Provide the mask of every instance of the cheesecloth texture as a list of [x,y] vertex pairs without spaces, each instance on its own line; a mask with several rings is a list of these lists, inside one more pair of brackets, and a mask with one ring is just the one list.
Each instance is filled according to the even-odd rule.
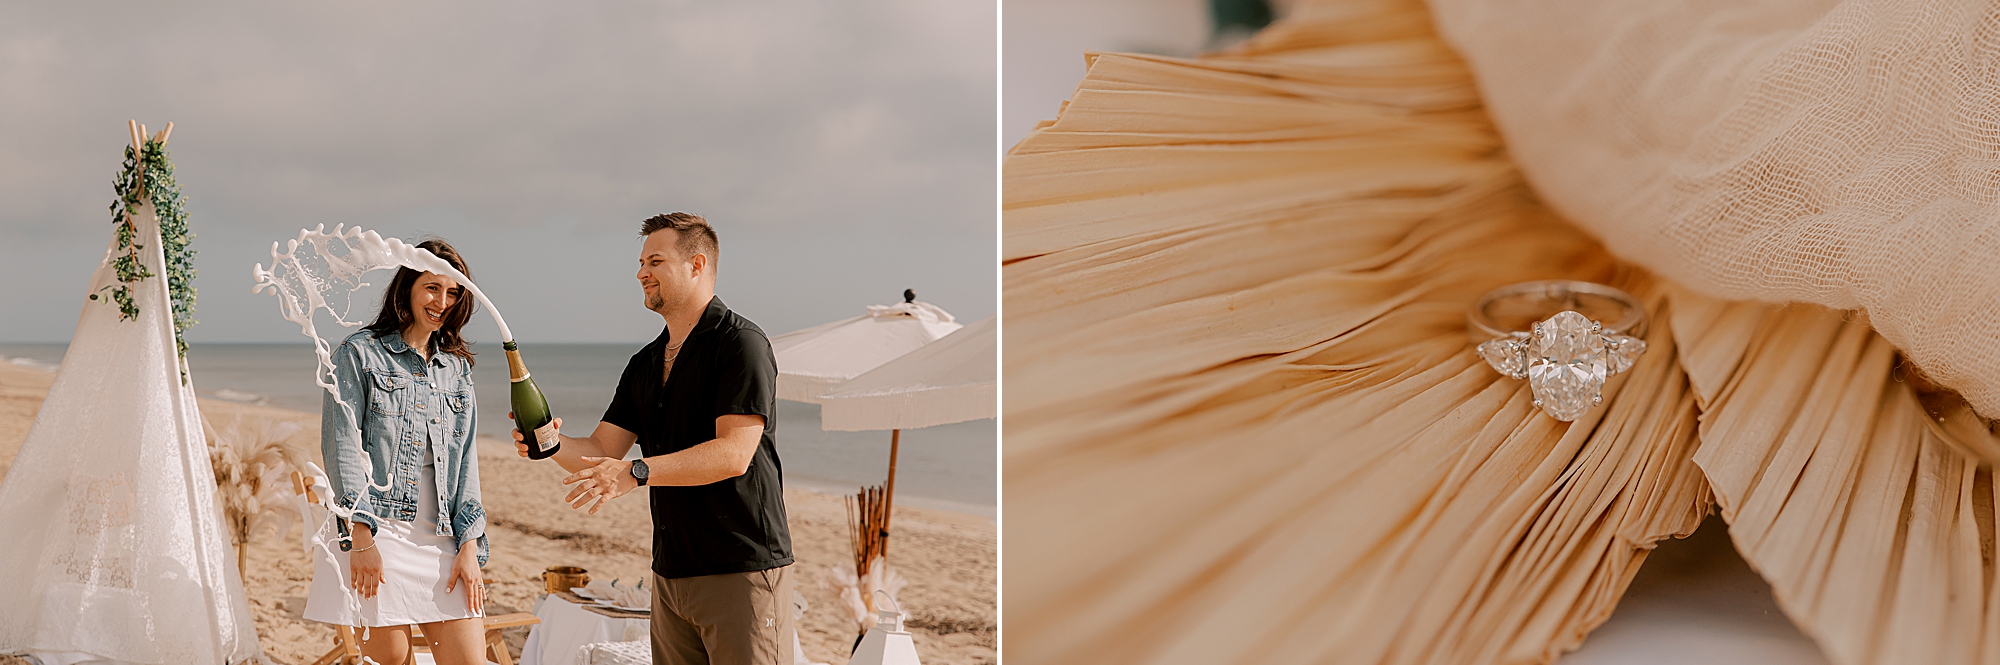
[[[1658,540],[1690,533],[1712,508],[1721,511],[1737,549],[1769,584],[1783,612],[1836,663],[2000,663],[2000,587],[1994,558],[2000,441],[1966,402],[1899,369],[1896,349],[1868,312],[1716,298],[1626,260],[1539,197],[1484,105],[1472,70],[1439,35],[1422,0],[1297,0],[1290,15],[1233,52],[1195,59],[1093,53],[1085,80],[1059,112],[1008,153],[1003,171],[1004,473],[1009,657],[1046,664],[1549,663],[1606,619]],[[1466,335],[1466,309],[1490,289],[1539,279],[1582,279],[1628,290],[1653,314],[1646,355],[1604,385],[1604,404],[1568,424],[1535,409],[1527,383],[1502,377],[1477,357]]]
[[1736,300],[1807,303],[1866,311],[1874,327],[1932,379],[1963,394],[1985,417],[2000,416],[2000,3],[1976,0],[1430,0],[1441,34],[1468,59],[1490,114],[1521,169],[1545,202],[1598,237],[1616,254],[1707,295]]
[[[121,320],[119,309],[105,297],[86,303],[60,369],[0,489],[0,530],[9,540],[0,555],[0,652],[78,652],[113,661],[154,664],[247,662],[261,653],[215,495],[216,488],[192,383],[182,382],[168,297],[158,224],[151,202],[132,213],[141,263],[155,276],[130,286],[139,311],[137,320]],[[86,293],[117,283],[111,261],[118,253],[114,237]]]

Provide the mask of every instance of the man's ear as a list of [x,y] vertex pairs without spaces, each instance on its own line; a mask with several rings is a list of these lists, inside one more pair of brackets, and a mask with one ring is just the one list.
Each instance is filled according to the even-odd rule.
[[698,280],[705,276],[711,276],[711,265],[707,254],[698,252],[689,257],[692,276]]

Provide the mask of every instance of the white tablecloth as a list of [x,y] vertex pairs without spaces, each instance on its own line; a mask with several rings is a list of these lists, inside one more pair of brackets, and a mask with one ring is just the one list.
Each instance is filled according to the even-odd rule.
[[542,622],[531,629],[520,659],[521,665],[573,665],[581,647],[587,644],[603,642],[619,642],[649,639],[650,624],[647,618],[620,619],[600,615],[555,595],[546,595],[537,603],[534,613]]
[[[650,662],[650,619],[617,619],[598,614],[557,596],[545,594],[533,611],[543,622],[532,628],[523,649],[519,665],[601,665],[605,663]],[[792,635],[795,665],[827,665],[806,659],[796,629]],[[639,642],[639,644],[599,645],[598,643]],[[586,645],[597,646],[590,653],[583,652]]]
[[595,643],[586,645],[581,649],[578,665],[651,665],[651,644],[649,639],[640,641]]

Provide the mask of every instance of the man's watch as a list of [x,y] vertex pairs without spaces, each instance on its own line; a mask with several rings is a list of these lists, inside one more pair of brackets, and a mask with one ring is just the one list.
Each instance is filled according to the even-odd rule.
[[630,473],[632,477],[636,479],[639,486],[646,486],[649,474],[649,469],[646,463],[642,459],[633,461],[630,467]]

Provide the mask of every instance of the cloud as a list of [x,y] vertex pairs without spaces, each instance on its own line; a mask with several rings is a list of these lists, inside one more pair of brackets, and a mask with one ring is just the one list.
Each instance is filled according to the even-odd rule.
[[[649,340],[659,319],[638,308],[629,272],[637,220],[656,212],[691,209],[716,222],[730,257],[719,291],[774,333],[848,315],[910,287],[973,319],[995,310],[994,14],[992,4],[861,0],[852,2],[346,3],[9,4],[0,11],[0,304],[30,315],[0,321],[0,340],[67,340],[84,284],[108,237],[110,190],[127,118],[176,123],[172,150],[193,218],[202,295],[195,341],[295,340],[248,285],[248,266],[267,257],[269,243],[316,224],[357,223],[393,236],[437,232],[461,247],[524,341]],[[549,315],[519,324],[539,303],[562,303]]]

